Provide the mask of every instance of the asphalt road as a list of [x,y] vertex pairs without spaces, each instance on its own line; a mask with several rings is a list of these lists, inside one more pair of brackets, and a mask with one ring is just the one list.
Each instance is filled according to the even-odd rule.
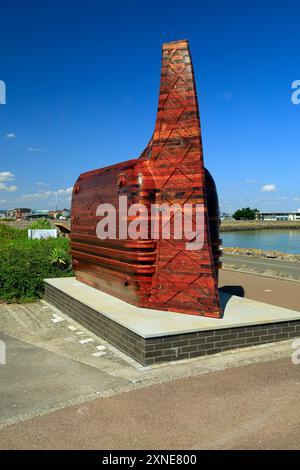
[[195,377],[157,385],[107,398],[97,399],[82,406],[73,406],[5,428],[0,431],[1,449],[300,449],[300,411],[299,404],[300,382],[300,365],[292,365],[291,358],[219,371]]
[[235,255],[230,255],[224,254],[221,259],[223,263],[229,264],[233,264],[240,267],[244,265],[248,267],[256,269],[258,271],[264,272],[270,270],[287,274],[296,277],[300,277],[300,263],[287,262],[283,260],[267,259],[260,259],[252,258],[247,256]]

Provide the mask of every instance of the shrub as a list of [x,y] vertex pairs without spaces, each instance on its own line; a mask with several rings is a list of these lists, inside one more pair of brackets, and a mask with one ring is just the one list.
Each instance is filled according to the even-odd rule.
[[20,229],[4,224],[0,224],[0,244],[11,242],[11,241],[19,239],[27,239],[27,229]]
[[63,248],[59,247],[56,247],[52,250],[50,258],[51,264],[56,266],[60,268],[67,268],[69,264],[68,262],[68,258],[67,253]]
[[29,229],[52,229],[53,227],[48,219],[43,218],[35,221],[29,226]]
[[[17,229],[4,226],[0,228],[0,300],[8,302],[17,302],[32,301],[42,297],[44,292],[44,285],[43,280],[46,278],[71,276],[73,273],[71,267],[71,259],[69,253],[69,240],[65,238],[34,240],[27,239],[27,230]],[[64,252],[64,259],[66,263],[64,269],[59,268],[55,263],[51,263],[55,248],[60,253]]]

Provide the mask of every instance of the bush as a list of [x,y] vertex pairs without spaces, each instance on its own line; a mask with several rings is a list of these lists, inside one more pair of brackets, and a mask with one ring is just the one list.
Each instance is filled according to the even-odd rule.
[[0,247],[3,243],[7,243],[18,239],[27,239],[28,234],[27,229],[18,229],[5,224],[0,224]]
[[[34,240],[27,239],[27,230],[11,228],[4,225],[0,227],[0,300],[8,302],[21,302],[32,301],[42,297],[44,292],[44,284],[43,280],[46,278],[72,276],[71,261],[69,253],[69,240],[66,238]],[[56,264],[52,262],[54,250],[64,254],[65,265],[63,270]]]
[[29,226],[29,229],[52,229],[53,227],[51,223],[48,219],[43,218],[35,221]]

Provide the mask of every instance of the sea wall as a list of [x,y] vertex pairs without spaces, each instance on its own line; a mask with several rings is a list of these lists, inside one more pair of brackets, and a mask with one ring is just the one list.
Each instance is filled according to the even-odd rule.
[[278,229],[282,229],[291,230],[300,229],[300,221],[244,221],[226,220],[221,222],[220,231],[223,232],[238,231],[255,230]]
[[[223,247],[223,254],[232,255],[248,256],[250,258],[266,258],[271,259],[284,260],[288,262],[294,262],[292,263],[299,262],[300,264],[300,254],[292,254],[281,252],[275,250],[269,251],[265,251],[258,249],[241,248],[231,247]],[[300,252],[300,247],[299,250]]]

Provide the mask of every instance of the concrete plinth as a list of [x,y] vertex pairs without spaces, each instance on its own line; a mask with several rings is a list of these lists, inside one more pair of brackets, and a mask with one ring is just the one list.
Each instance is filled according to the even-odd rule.
[[78,281],[74,278],[45,279],[45,300],[73,318],[87,328],[136,360],[144,365],[176,360],[217,353],[222,351],[278,341],[294,337],[300,336],[300,312],[290,310],[239,297],[229,295],[221,292],[221,300],[224,311],[224,318],[220,320],[170,312],[139,308],[107,294],[101,292]]

